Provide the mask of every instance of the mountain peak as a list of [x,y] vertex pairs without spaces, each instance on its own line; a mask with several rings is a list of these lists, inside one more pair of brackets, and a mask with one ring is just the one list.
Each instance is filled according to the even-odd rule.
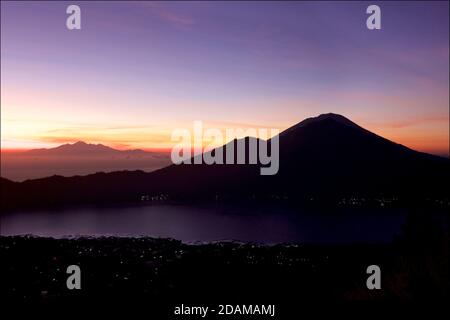
[[311,119],[322,120],[327,119],[331,119],[339,121],[347,121],[353,123],[352,121],[351,121],[347,118],[339,114],[333,113],[323,113],[325,114],[320,114],[319,116],[311,118]]
[[88,145],[86,142],[82,141],[78,141],[75,143],[71,145],[76,146],[83,146]]
[[78,141],[72,144],[68,143],[67,143],[53,149],[75,150],[73,151],[80,150],[86,150],[90,151],[97,150],[115,150],[111,148],[101,144],[93,144],[87,143],[83,141]]
[[362,130],[365,130],[344,116],[334,113],[324,113],[326,114],[321,114],[315,117],[306,118],[306,119],[291,127],[284,131],[283,134],[306,126],[313,123],[318,123],[323,121],[327,121],[331,120],[341,124]]
[[326,120],[331,120],[344,124],[351,126],[357,126],[356,124],[344,116],[343,116],[339,114],[331,113],[327,113],[323,114],[318,115],[320,116],[308,118],[298,124],[305,123],[305,124],[309,123],[318,122]]

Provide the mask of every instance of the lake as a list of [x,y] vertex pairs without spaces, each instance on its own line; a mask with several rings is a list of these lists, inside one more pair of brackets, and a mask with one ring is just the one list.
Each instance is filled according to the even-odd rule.
[[175,205],[150,205],[108,208],[82,208],[48,211],[16,212],[1,215],[0,235],[18,235],[29,234],[54,237],[93,236],[144,236],[173,238],[187,242],[207,242],[225,240],[265,243],[282,243],[286,242],[297,243],[375,243],[390,242],[400,231],[406,220],[406,213],[399,210],[391,210],[387,215],[386,210],[348,209],[340,209],[332,214],[303,209],[271,208],[245,208],[209,206],[198,207]]

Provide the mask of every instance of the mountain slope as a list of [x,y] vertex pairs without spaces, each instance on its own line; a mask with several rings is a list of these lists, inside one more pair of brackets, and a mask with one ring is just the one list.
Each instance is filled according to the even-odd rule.
[[223,193],[232,194],[240,196],[257,194],[266,196],[275,195],[285,195],[292,198],[318,195],[335,197],[343,195],[366,194],[390,194],[398,196],[442,196],[446,194],[445,178],[449,176],[449,159],[442,158],[414,151],[404,146],[392,142],[360,127],[343,116],[332,114],[328,114],[313,118],[307,119],[279,134],[280,163],[278,174],[271,176],[260,176],[259,165],[184,165],[168,167],[159,171],[160,177],[178,185],[187,186],[183,181],[189,181],[190,188],[176,188],[173,184],[166,187],[168,192],[207,194],[211,196]]

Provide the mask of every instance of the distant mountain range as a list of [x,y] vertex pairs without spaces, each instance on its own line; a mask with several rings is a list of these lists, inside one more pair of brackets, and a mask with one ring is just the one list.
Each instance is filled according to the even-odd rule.
[[153,171],[171,164],[168,152],[149,152],[138,149],[134,150],[117,150],[101,144],[90,144],[80,141],[72,144],[65,144],[54,148],[44,149],[34,149],[26,151],[2,153],[1,162],[1,172],[3,177],[16,181],[46,177],[57,174],[64,176],[84,175],[99,172],[109,172],[123,170],[133,170],[140,169],[148,171]]
[[154,154],[151,152],[147,152],[139,149],[127,150],[119,150],[106,146],[102,144],[89,144],[82,141],[77,142],[72,144],[64,144],[54,148],[48,148],[34,149],[24,152],[25,155],[42,156],[92,156],[99,155],[103,156],[108,155],[114,156],[115,155],[141,155]]
[[[389,197],[398,198],[407,203],[427,199],[448,199],[448,181],[450,181],[449,159],[418,152],[379,136],[359,126],[345,117],[335,114],[324,114],[317,117],[307,119],[284,131],[279,135],[280,151],[280,164],[278,174],[271,176],[260,175],[260,164],[210,165],[173,165],[148,173],[141,171],[126,171],[107,173],[100,173],[79,177],[62,177],[56,176],[17,183],[2,178],[2,208],[62,206],[74,204],[99,203],[109,203],[145,200],[162,195],[166,198],[177,200],[199,201],[212,200],[286,199],[295,203],[313,199],[321,199],[334,201],[343,197]],[[246,150],[251,138],[245,138]],[[238,144],[236,140],[229,143]]]

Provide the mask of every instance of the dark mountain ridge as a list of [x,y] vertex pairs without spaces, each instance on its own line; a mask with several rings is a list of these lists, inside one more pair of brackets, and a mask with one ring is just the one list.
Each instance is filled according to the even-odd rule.
[[[335,201],[343,197],[396,197],[408,203],[426,199],[448,199],[449,159],[418,152],[390,141],[360,127],[343,116],[328,113],[315,118],[309,118],[279,134],[279,172],[275,175],[269,176],[260,175],[261,164],[242,164],[224,165],[190,164],[172,165],[150,173],[139,171],[126,171],[107,173],[98,173],[86,176],[64,177],[57,176],[15,183],[1,179],[2,209],[11,209],[25,207],[41,207],[95,203],[112,203],[126,201],[136,201],[163,194],[170,199],[209,201],[220,199],[265,199],[282,198],[294,203],[301,203],[307,199],[314,198]],[[249,150],[249,141],[255,138],[244,138],[245,150]],[[234,140],[235,149],[239,142]]]

